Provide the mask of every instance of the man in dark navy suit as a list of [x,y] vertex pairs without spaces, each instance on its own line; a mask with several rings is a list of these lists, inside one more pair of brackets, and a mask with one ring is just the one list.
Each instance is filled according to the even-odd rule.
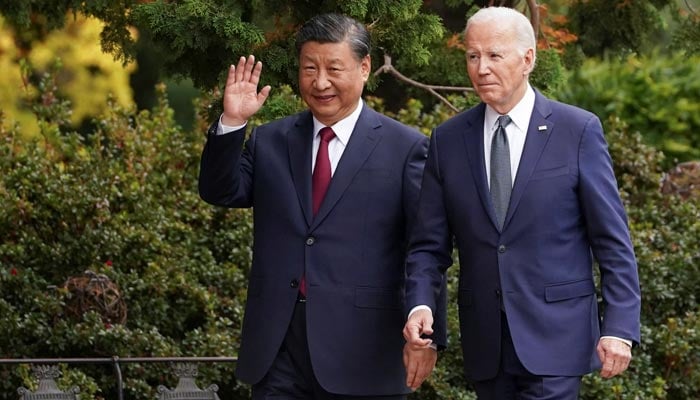
[[[437,127],[431,137],[416,225],[407,263],[407,304],[413,308],[403,334],[412,346],[419,349],[431,341],[420,336],[437,330],[432,321],[445,271],[452,263],[453,242],[459,251],[459,309],[461,338],[466,374],[473,382],[479,399],[578,399],[581,376],[601,367],[601,375],[607,379],[624,371],[630,362],[632,346],[640,342],[640,292],[636,262],[625,215],[599,119],[589,112],[545,98],[528,84],[528,77],[535,64],[536,40],[528,18],[511,8],[493,7],[481,9],[469,19],[465,32],[467,71],[482,103]],[[600,319],[593,273],[593,258],[598,262],[604,311]]]
[[[309,110],[257,127],[245,143],[246,121],[262,106],[270,91],[269,85],[257,92],[262,65],[251,56],[230,67],[223,98],[224,114],[210,127],[201,163],[199,195],[209,203],[227,207],[254,207],[253,265],[251,269],[237,373],[238,378],[253,385],[253,399],[404,399],[413,387],[408,387],[403,357],[430,370],[438,357],[434,348],[406,349],[402,331],[406,316],[404,296],[405,260],[409,232],[415,215],[428,141],[423,134],[369,109],[360,98],[371,68],[369,35],[363,24],[338,14],[324,14],[311,19],[300,29],[296,41],[299,60],[299,90]],[[444,344],[445,338],[435,337],[436,342]]]

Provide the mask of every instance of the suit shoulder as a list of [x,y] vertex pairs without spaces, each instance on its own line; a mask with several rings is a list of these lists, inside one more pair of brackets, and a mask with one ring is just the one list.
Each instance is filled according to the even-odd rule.
[[372,110],[372,112],[383,129],[391,135],[413,142],[417,140],[427,140],[427,137],[415,127],[403,123],[388,116]]
[[560,119],[569,123],[576,122],[584,123],[592,118],[599,118],[594,113],[574,105],[555,100],[549,99],[553,117]]

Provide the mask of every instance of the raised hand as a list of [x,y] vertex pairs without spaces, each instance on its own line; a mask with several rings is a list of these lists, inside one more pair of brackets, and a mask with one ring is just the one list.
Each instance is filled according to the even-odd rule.
[[269,85],[264,87],[258,93],[257,88],[260,78],[262,68],[262,64],[259,60],[256,64],[254,55],[250,55],[247,59],[242,56],[239,60],[237,66],[231,65],[229,70],[223,96],[223,113],[221,122],[226,125],[233,126],[239,126],[245,124],[249,118],[257,112],[262,107],[270,92],[271,88]]

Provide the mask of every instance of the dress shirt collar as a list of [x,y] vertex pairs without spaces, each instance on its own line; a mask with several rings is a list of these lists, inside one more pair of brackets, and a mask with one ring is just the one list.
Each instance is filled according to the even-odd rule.
[[[359,99],[357,107],[350,115],[331,126],[338,140],[345,146],[347,146],[348,142],[358,120],[363,108],[363,103],[362,99]],[[326,126],[318,121],[314,115],[313,119],[314,131],[314,140],[318,140],[319,131]]]
[[[534,108],[535,98],[535,93],[529,83],[527,83],[526,91],[522,99],[507,114],[511,119],[513,124],[522,132],[527,132],[528,127],[531,115]],[[497,120],[500,114],[487,104],[485,114],[484,125],[486,132],[495,132]]]

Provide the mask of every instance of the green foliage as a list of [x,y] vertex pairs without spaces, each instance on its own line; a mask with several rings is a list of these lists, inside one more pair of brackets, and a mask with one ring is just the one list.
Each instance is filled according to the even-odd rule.
[[640,131],[647,142],[663,150],[671,159],[687,160],[700,158],[700,75],[700,57],[676,53],[668,56],[653,55],[644,57],[630,56],[623,60],[608,60],[604,61],[588,60],[584,65],[569,76],[568,83],[559,93],[558,97],[563,101],[578,105],[594,112],[604,120],[613,115],[618,117],[627,123],[631,131]]
[[277,119],[300,112],[306,108],[305,104],[300,96],[296,95],[293,90],[289,85],[284,85],[272,91],[271,95],[265,103],[263,107],[253,118],[250,122],[252,127],[258,126],[263,123]]
[[[226,211],[205,205],[197,195],[196,178],[202,134],[182,132],[175,123],[160,87],[160,104],[150,112],[139,112],[110,103],[110,111],[97,121],[98,131],[87,138],[76,134],[55,134],[63,102],[54,102],[54,112],[39,113],[42,140],[23,141],[16,128],[2,128],[0,148],[0,281],[0,348],[3,358],[41,357],[174,356],[235,356],[242,317],[250,258],[251,220],[248,210]],[[80,318],[71,318],[65,309],[71,293],[61,286],[67,279],[88,269],[103,274],[116,284],[128,308],[128,321],[122,325],[104,319],[94,312],[87,312]],[[114,397],[115,383],[110,369],[78,368],[64,379],[81,387],[83,398]],[[134,398],[153,398],[167,366],[148,364],[125,368],[127,395]],[[248,393],[234,381],[232,364],[221,364],[203,368],[200,379],[220,383],[224,397]],[[19,370],[3,368],[0,397],[5,398],[26,381]],[[41,86],[39,99],[51,92],[51,86]]]
[[674,49],[686,51],[691,54],[700,54],[700,15],[696,15],[693,17],[689,17],[681,21],[680,27],[679,28],[674,35],[672,44]]
[[531,74],[530,79],[530,83],[539,90],[546,96],[552,96],[557,93],[559,89],[564,83],[564,78],[565,74],[560,55],[554,49],[542,49],[537,51],[536,67]]
[[697,385],[700,381],[700,339],[700,314],[695,307],[695,311],[690,311],[684,314],[669,318],[652,334],[658,347],[652,348],[652,357],[659,362],[663,362],[667,368],[664,379],[668,388],[669,398],[687,399],[696,398],[700,395],[700,389]]
[[579,38],[579,44],[587,56],[597,56],[634,53],[648,50],[656,42],[663,31],[663,23],[660,11],[665,7],[675,4],[674,0],[639,0],[635,1],[621,0],[575,0],[569,10],[570,28]]
[[164,58],[163,63],[166,73],[193,78],[194,84],[200,87],[212,87],[218,77],[227,70],[226,66],[235,61],[237,56],[249,54],[252,49],[264,43],[264,33],[261,28],[245,19],[246,7],[245,2],[205,1],[165,2],[149,2],[133,7],[133,19],[137,26],[150,31],[151,38]]
[[143,37],[152,42],[167,74],[190,78],[198,88],[210,89],[223,81],[228,66],[242,55],[255,54],[268,68],[264,79],[275,86],[294,81],[296,65],[293,44],[294,34],[298,26],[319,12],[343,12],[369,25],[375,49],[374,58],[380,60],[385,50],[410,65],[425,66],[430,62],[431,47],[443,34],[444,29],[439,18],[433,14],[421,12],[422,0],[402,0],[398,1],[370,0],[333,1],[307,0],[302,2],[229,0],[192,0],[176,2],[158,1],[91,2],[69,1],[59,5],[50,0],[38,0],[30,2],[0,2],[0,13],[14,26],[26,33],[28,47],[32,38],[61,27],[66,23],[66,13],[80,13],[102,19],[106,24],[101,36],[102,48],[123,60],[133,60],[136,50],[135,39],[129,29],[134,26],[144,33]]

